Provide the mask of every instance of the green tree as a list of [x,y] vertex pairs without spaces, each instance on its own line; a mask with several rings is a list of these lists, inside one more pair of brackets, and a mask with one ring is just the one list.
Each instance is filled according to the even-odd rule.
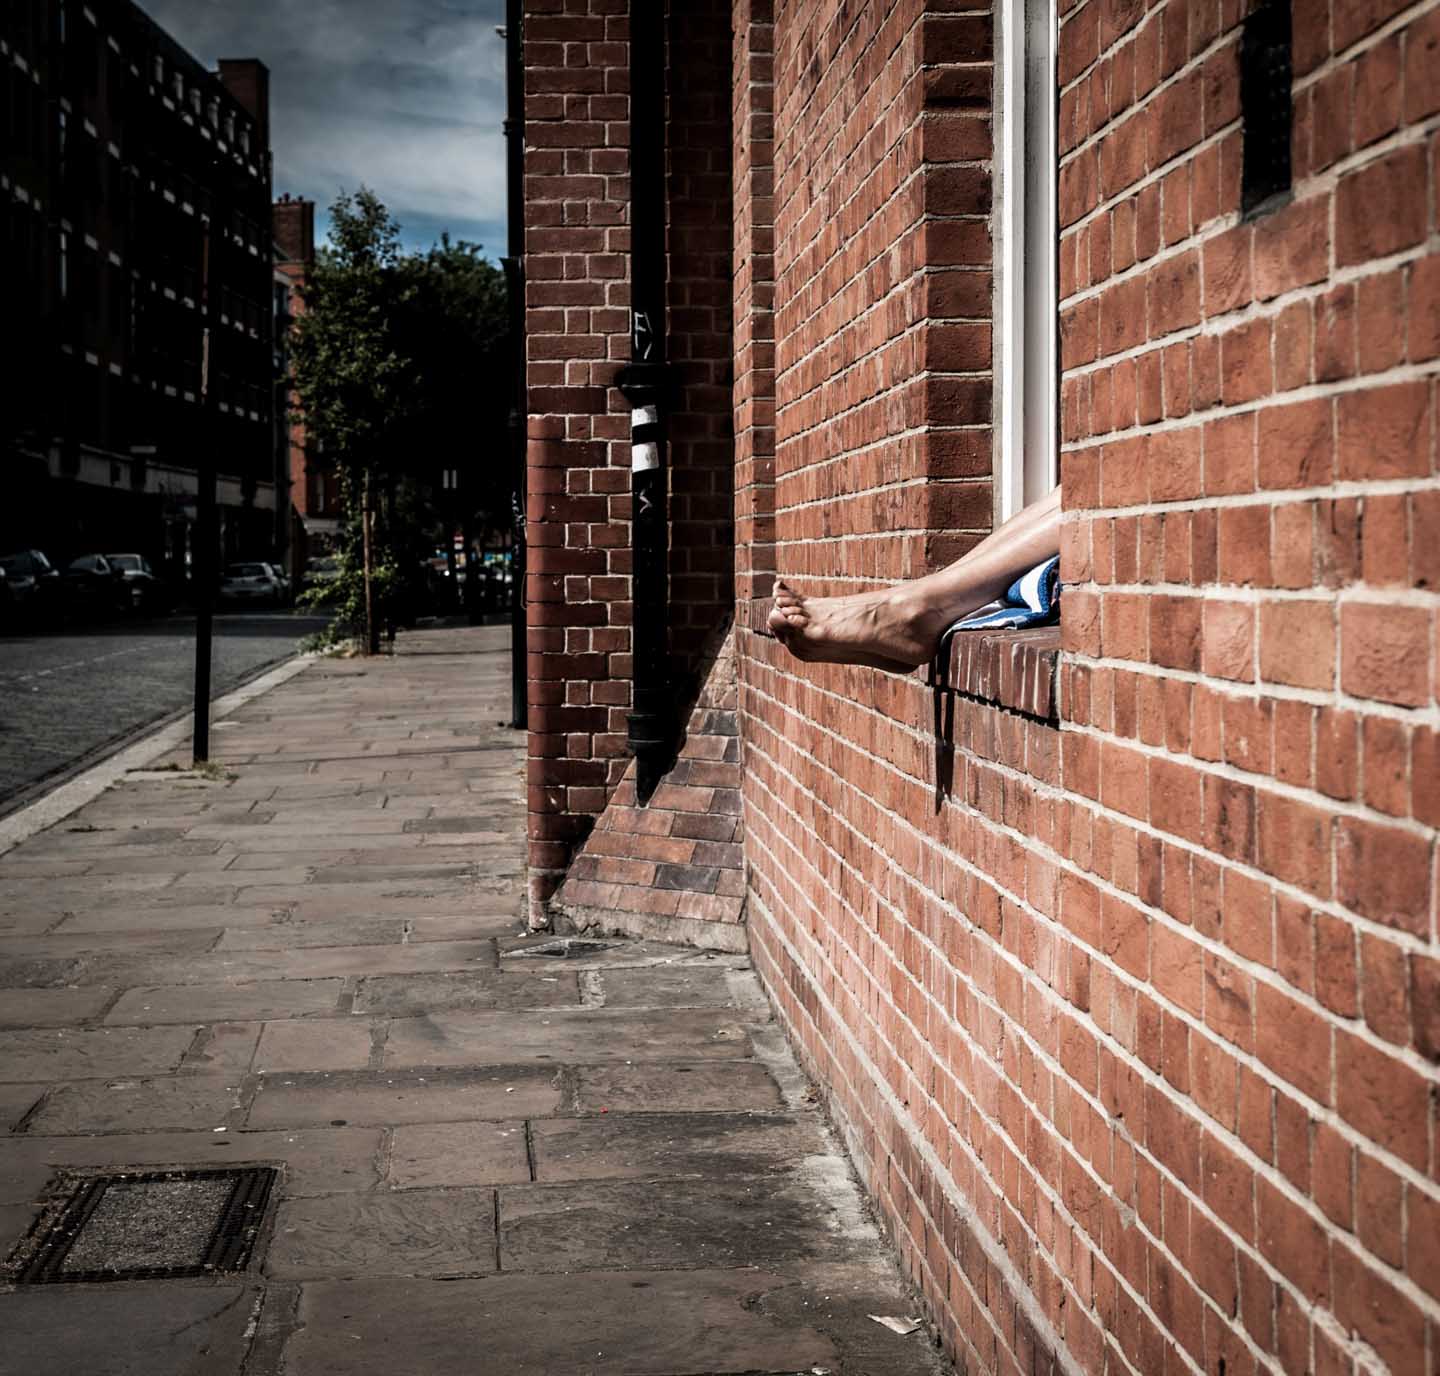
[[[471,536],[509,528],[511,470],[505,436],[511,378],[505,277],[476,244],[448,238],[421,253],[401,254],[398,224],[374,192],[364,187],[334,203],[329,245],[321,250],[307,288],[294,342],[294,390],[312,442],[338,474],[346,514],[334,598],[339,603],[334,631],[363,624],[370,652],[377,650],[380,622],[419,594],[423,563],[442,542],[448,553],[457,526]],[[442,479],[446,472],[459,476],[458,486]]]
[[310,440],[339,475],[346,520],[341,557],[340,617],[363,623],[368,652],[378,651],[381,593],[394,574],[394,564],[376,545],[374,515],[377,495],[393,480],[400,461],[404,427],[413,414],[417,367],[398,341],[396,323],[411,290],[399,268],[399,226],[375,193],[363,185],[355,194],[342,194],[331,208],[330,243],[320,251],[303,294],[304,314],[298,319],[293,347],[294,388]]
[[[445,236],[427,251],[402,258],[397,269],[406,289],[396,328],[402,349],[415,360],[417,380],[413,409],[404,427],[409,461],[407,471],[418,490],[416,500],[432,513],[436,533],[449,549],[449,537],[458,525],[468,534],[509,529],[512,478],[505,435],[510,396],[507,289],[503,271],[484,257],[482,245]],[[447,470],[459,475],[459,487],[446,489],[440,475]]]

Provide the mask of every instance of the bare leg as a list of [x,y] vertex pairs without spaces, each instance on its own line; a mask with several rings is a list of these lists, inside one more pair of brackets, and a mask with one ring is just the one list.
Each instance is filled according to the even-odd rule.
[[1003,524],[965,556],[939,572],[876,592],[831,598],[804,597],[778,579],[768,624],[772,633],[797,657],[809,661],[864,664],[903,673],[932,658],[941,633],[957,619],[1000,596],[1019,574],[1059,552],[1060,488]]

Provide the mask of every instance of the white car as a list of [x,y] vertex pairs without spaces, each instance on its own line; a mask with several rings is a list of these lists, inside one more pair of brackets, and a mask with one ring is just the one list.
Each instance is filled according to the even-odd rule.
[[258,602],[278,606],[284,602],[284,590],[282,584],[268,564],[259,562],[232,564],[226,567],[219,591],[221,600],[237,602]]

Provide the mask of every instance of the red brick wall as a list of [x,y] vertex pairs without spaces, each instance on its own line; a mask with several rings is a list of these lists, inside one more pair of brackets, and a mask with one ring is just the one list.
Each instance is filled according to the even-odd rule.
[[[625,0],[527,0],[525,7],[525,246],[528,424],[528,622],[530,901],[536,919],[625,768],[625,715],[630,703],[630,463],[628,409],[611,383],[629,353],[628,6]],[[672,640],[680,676],[694,669],[699,648],[734,600],[731,538],[728,10],[722,0],[703,0],[672,26],[672,60],[694,74],[674,95],[670,133],[670,342],[683,400],[671,423],[672,553]]]
[[629,700],[629,634],[628,423],[609,387],[616,367],[628,354],[628,51],[624,0],[532,0],[525,6],[525,252],[527,383],[529,388],[527,538],[530,892],[533,904],[549,898],[623,761],[624,712]]
[[[741,635],[749,921],[755,960],[849,1139],[861,1170],[951,1348],[973,1371],[1423,1373],[1440,1370],[1440,965],[1436,925],[1440,519],[1433,412],[1439,359],[1440,5],[1348,0],[1296,3],[1295,203],[1250,225],[1239,224],[1238,0],[1083,0],[1061,6],[1064,607],[1058,726],[962,697],[957,703],[953,799],[936,812],[929,709],[918,679],[792,663],[764,636]],[[931,141],[929,99],[973,93],[987,52],[983,17],[825,0],[775,4],[777,567],[811,589],[919,573],[984,527],[988,508],[987,213],[977,106],[942,107],[947,137]]]
[[734,520],[737,621],[748,626],[753,602],[772,593],[774,568],[775,408],[774,291],[773,0],[734,0],[732,15],[733,338]]

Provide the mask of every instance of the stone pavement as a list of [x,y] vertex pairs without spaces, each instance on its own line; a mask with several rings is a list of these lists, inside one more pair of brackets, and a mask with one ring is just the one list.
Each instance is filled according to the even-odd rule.
[[0,1285],[0,1373],[30,1376],[427,1376],[431,1373],[666,1376],[816,1372],[900,1376],[944,1370],[923,1330],[902,1337],[868,1317],[914,1313],[811,1092],[791,1058],[744,958],[649,944],[553,942],[522,932],[524,771],[522,740],[502,725],[510,691],[505,629],[412,632],[394,660],[321,660],[215,726],[219,779],[163,767],[132,775],[88,806],[0,857],[0,1250],[11,1283],[74,1182],[102,1170],[274,1165],[281,1173],[248,1267],[195,1278]]

